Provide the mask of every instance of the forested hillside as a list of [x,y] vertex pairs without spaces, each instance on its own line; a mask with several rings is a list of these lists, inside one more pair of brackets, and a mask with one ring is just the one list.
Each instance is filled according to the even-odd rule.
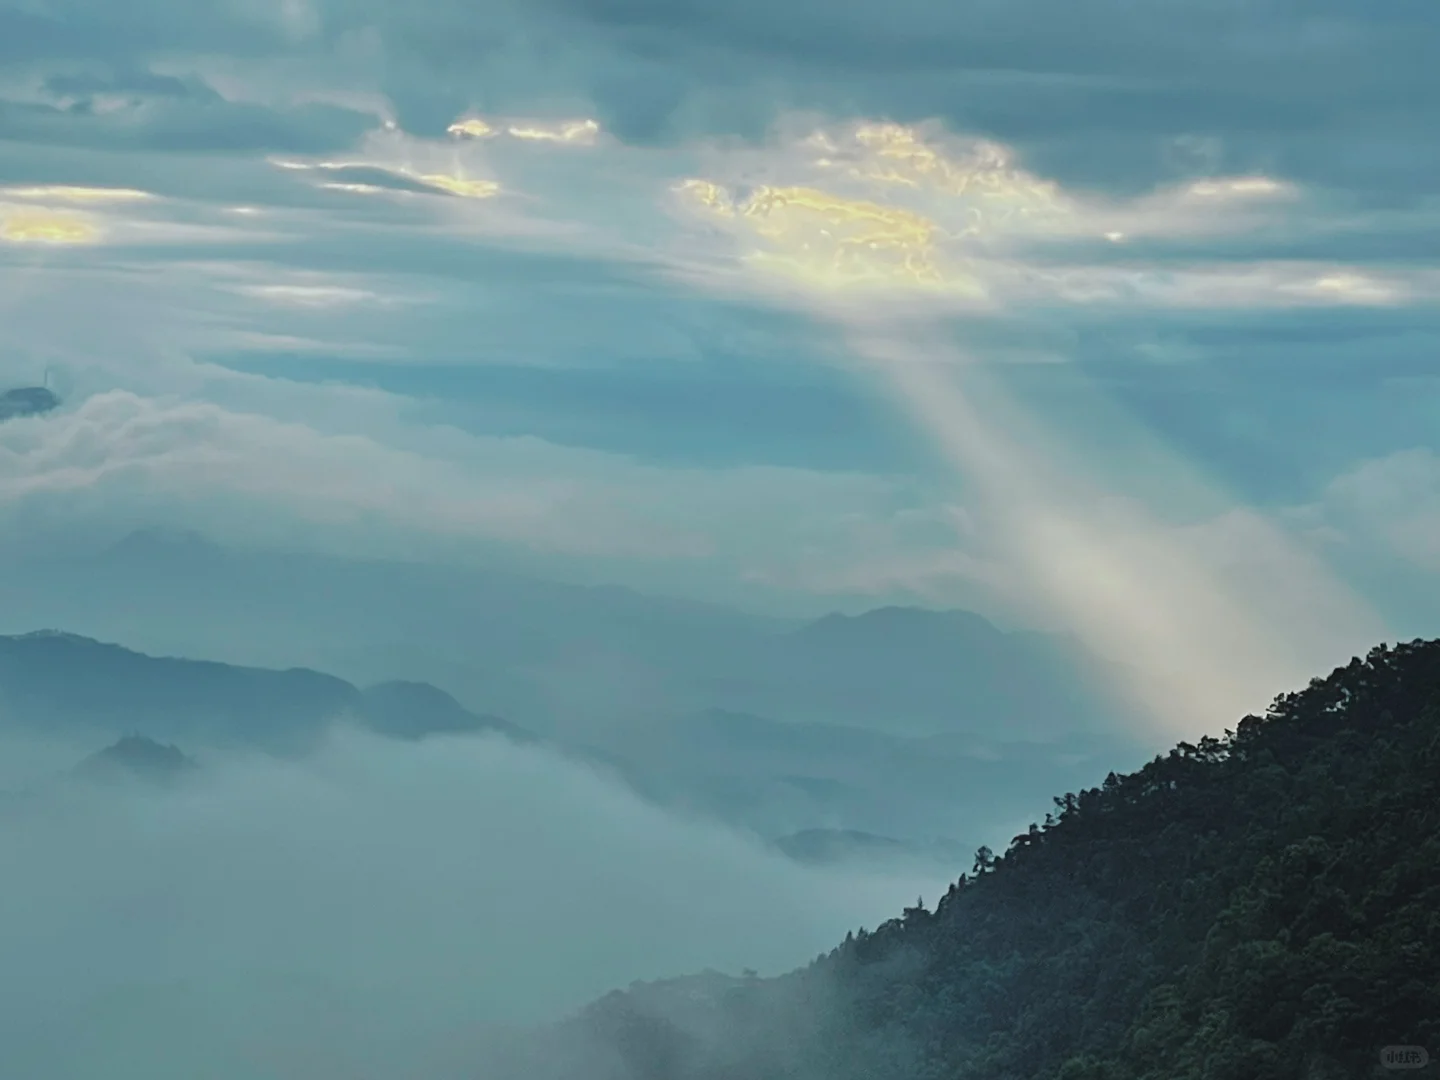
[[[777,980],[687,981],[611,995],[574,1021],[589,1046],[584,1074],[652,1080],[1278,1080],[1390,1076],[1379,1064],[1380,1048],[1403,1043],[1438,1050],[1440,1019],[1440,640],[1376,649],[1216,738],[1181,744],[1131,775],[1109,775],[1100,786],[1055,799],[1055,810],[998,856],[985,849],[933,909],[920,904],[871,933],[859,933],[803,971]],[[571,1075],[567,1063],[553,1061],[537,1075]]]

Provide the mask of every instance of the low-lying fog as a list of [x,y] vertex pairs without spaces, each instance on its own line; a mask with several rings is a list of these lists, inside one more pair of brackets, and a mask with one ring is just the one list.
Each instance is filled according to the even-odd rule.
[[[946,884],[938,872],[927,879],[801,866],[713,825],[668,816],[587,767],[495,738],[434,739],[412,745],[341,731],[313,758],[296,762],[203,754],[203,768],[173,790],[66,782],[0,804],[0,1032],[5,1076],[52,1080],[245,1080],[463,1076],[489,1025],[543,1022],[628,982],[715,969],[777,973],[803,964],[861,925],[873,927],[922,895],[932,902]],[[60,755],[16,744],[31,763]]]

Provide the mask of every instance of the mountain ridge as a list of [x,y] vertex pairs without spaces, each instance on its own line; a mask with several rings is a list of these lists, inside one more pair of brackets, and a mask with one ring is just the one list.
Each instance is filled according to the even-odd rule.
[[0,705],[8,723],[54,731],[58,728],[98,729],[167,741],[206,738],[287,751],[311,744],[333,722],[346,717],[377,733],[404,738],[465,732],[493,732],[523,742],[535,736],[502,718],[469,712],[446,692],[428,684],[390,681],[362,689],[345,680],[306,667],[272,669],[177,657],[155,656],[68,631],[45,629],[17,635],[0,635]]
[[96,555],[52,553],[0,565],[0,630],[57,625],[154,653],[209,656],[248,666],[306,666],[363,686],[394,679],[442,685],[473,711],[498,715],[537,733],[577,737],[587,724],[603,725],[641,713],[676,713],[716,707],[792,720],[830,721],[912,734],[932,734],[958,727],[1008,728],[1027,733],[1124,726],[1135,720],[1112,691],[1118,673],[1067,635],[1001,630],[978,614],[890,605],[857,615],[833,613],[809,619],[775,617],[616,586],[571,584],[502,571],[225,547],[190,532],[169,536],[141,530]]

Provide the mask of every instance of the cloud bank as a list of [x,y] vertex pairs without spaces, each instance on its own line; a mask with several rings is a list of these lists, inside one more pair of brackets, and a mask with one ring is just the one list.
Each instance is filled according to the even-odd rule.
[[437,739],[406,746],[343,732],[313,760],[286,764],[257,760],[211,760],[202,779],[180,790],[72,789],[8,807],[0,842],[8,880],[0,906],[0,1011],[8,1068],[56,1080],[104,1075],[322,1077],[461,1076],[494,1030],[554,1017],[630,980],[704,969],[782,971],[808,961],[856,925],[873,925],[939,882],[899,881],[804,869],[715,827],[668,818],[587,769],[497,740]]

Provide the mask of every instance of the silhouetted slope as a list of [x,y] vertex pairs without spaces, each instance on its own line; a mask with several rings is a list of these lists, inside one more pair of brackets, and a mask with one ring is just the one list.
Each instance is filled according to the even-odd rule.
[[760,709],[796,719],[869,717],[868,726],[906,733],[957,731],[1009,732],[1014,737],[1117,728],[1111,689],[1122,681],[1071,637],[1030,632],[1005,632],[971,611],[884,607],[853,616],[830,614],[776,640],[767,651],[773,682],[805,688],[790,710]]
[[391,681],[366,689],[352,708],[367,726],[378,733],[398,738],[414,739],[436,734],[464,734],[491,731],[506,735],[514,741],[525,742],[534,741],[534,736],[517,726],[497,717],[476,714],[466,709],[448,693],[427,683],[407,681]]
[[[606,1049],[587,1080],[1054,1080],[1321,1080],[1385,1075],[1377,1054],[1387,1044],[1440,1047],[1440,641],[1381,648],[1240,722],[1236,732],[1180,746],[1134,773],[1055,800],[1056,810],[997,857],[985,850],[931,912],[920,904],[870,933],[861,932],[802,972],[776,980],[741,982],[702,1002],[678,989],[611,995],[570,1025]],[[534,1075],[578,1077],[557,1064]]]
[[363,691],[341,679],[308,669],[272,670],[205,661],[149,656],[115,645],[55,630],[0,637],[0,719],[5,725],[53,732],[65,729],[96,729],[116,734],[135,733],[162,740],[234,742],[281,750],[305,747],[337,720],[345,717],[386,735],[414,738],[429,734],[492,731],[524,739],[522,730],[500,719],[470,713],[445,692],[424,684],[391,682]]

